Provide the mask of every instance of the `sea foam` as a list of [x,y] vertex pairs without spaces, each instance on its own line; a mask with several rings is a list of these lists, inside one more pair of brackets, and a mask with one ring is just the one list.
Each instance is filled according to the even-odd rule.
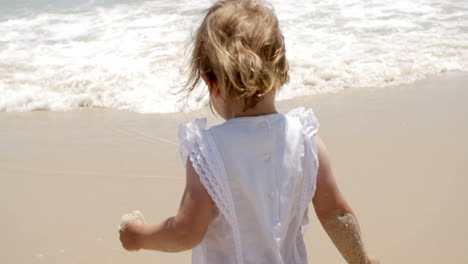
[[[184,104],[177,92],[185,80],[186,74],[183,70],[189,55],[187,47],[191,36],[203,17],[203,12],[213,1],[160,1],[132,1],[106,6],[87,5],[50,11],[40,11],[0,21],[0,111],[67,110],[82,107],[102,107],[134,111],[144,113],[161,113],[182,111]],[[349,89],[389,87],[411,82],[445,72],[468,71],[468,1],[361,1],[353,0],[345,1],[333,0],[313,2],[309,1],[271,1],[278,16],[286,40],[287,54],[290,64],[290,82],[282,88],[278,96],[279,100],[320,93],[333,92]],[[207,103],[206,95],[200,99],[197,95],[189,99],[189,109],[197,109]]]

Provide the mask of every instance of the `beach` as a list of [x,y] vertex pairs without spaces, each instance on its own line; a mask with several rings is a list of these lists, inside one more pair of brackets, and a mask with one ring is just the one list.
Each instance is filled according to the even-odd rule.
[[[209,111],[207,93],[196,93],[186,101],[181,101],[180,89],[186,81],[191,39],[212,0],[73,0],[18,0],[0,2],[0,210],[4,232],[0,239],[0,263],[97,263],[101,264],[146,263],[190,263],[191,251],[175,254],[145,251],[127,252],[121,247],[117,230],[122,214],[140,210],[149,222],[156,223],[176,214],[185,184],[184,168],[179,158],[177,132],[179,124],[207,116],[209,126],[224,122]],[[468,2],[457,0],[397,1],[271,1],[285,39],[290,81],[278,92],[278,110],[283,113],[297,107],[313,108],[321,124],[319,133],[328,146],[338,184],[357,215],[368,251],[386,263],[467,264],[468,227],[465,222],[468,215],[468,139]],[[310,225],[305,237],[309,263],[345,263],[321,227],[311,206],[309,211]]]
[[[177,128],[179,124],[200,117],[208,117],[209,126],[222,122],[206,107],[188,113],[144,114],[105,108],[79,108],[67,111],[0,112],[0,207],[4,230],[0,240],[0,263],[28,263],[190,263],[190,251],[174,254],[147,251],[127,252],[120,246],[117,229],[121,215],[139,209],[149,222],[158,222],[176,214],[184,186],[184,170],[178,155]],[[338,184],[357,215],[369,253],[378,257],[385,263],[467,263],[468,227],[465,222],[468,215],[468,195],[465,189],[468,184],[468,106],[468,75],[464,73],[447,73],[391,88],[354,89],[284,100],[278,103],[280,113],[301,106],[313,108],[321,124],[319,133],[328,146]],[[310,207],[310,225],[305,237],[310,263],[345,263],[327,237]]]

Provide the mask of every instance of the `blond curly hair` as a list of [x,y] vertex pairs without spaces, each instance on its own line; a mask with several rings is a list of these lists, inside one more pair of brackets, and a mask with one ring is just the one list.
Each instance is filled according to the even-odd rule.
[[244,111],[257,105],[264,95],[277,90],[288,81],[288,72],[289,68],[285,53],[285,47],[284,38],[281,32],[277,18],[272,8],[260,0],[223,0],[215,3],[208,11],[194,38],[189,69],[189,77],[184,89],[189,96],[194,90],[204,74],[211,80],[215,82],[219,90],[226,95],[227,99],[239,105]]

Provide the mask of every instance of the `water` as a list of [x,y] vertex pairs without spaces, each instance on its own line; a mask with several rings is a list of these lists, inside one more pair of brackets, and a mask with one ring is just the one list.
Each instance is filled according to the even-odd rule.
[[[164,0],[149,1],[111,0],[100,1],[70,0],[26,0],[12,1],[0,0],[0,111],[67,110],[83,106],[115,108],[145,113],[163,113],[180,111],[183,105],[175,91],[185,79],[181,67],[187,59],[186,45],[202,18],[202,12],[214,1]],[[359,1],[355,0],[296,1],[270,0],[278,15],[286,40],[287,54],[291,67],[291,81],[280,91],[279,100],[307,95],[368,87],[374,88],[389,87],[411,82],[445,72],[468,71],[468,0]],[[199,101],[192,97],[189,104],[195,109],[205,104],[207,99]]]

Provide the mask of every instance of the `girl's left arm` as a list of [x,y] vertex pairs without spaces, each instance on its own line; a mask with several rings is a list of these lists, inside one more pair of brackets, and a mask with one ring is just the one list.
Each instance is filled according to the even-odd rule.
[[194,248],[203,240],[212,217],[212,213],[215,205],[202,183],[201,183],[198,175],[194,169],[190,160],[188,159],[186,169],[186,185],[179,210],[176,216],[168,219],[159,224],[146,224],[141,221],[137,221],[127,224],[124,230],[120,231],[120,239],[124,248],[130,250],[148,249],[169,252],[178,252]]

